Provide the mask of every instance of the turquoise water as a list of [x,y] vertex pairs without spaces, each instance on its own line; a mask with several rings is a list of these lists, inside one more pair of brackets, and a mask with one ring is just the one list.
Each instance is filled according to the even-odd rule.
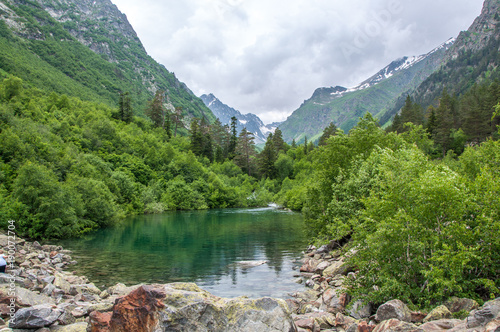
[[[137,216],[127,219],[119,226],[98,231],[82,238],[63,241],[59,243],[65,248],[73,251],[72,257],[79,262],[70,269],[87,277],[99,287],[103,288],[120,282],[129,285],[144,283],[194,282],[202,288],[216,295],[224,297],[234,297],[244,295],[253,298],[268,296],[286,298],[291,293],[299,290],[303,287],[293,282],[297,270],[293,269],[306,245],[303,229],[303,219],[301,214],[269,208],[257,209],[231,209],[181,212],[172,212],[159,215]],[[266,264],[246,269],[236,262],[249,260],[266,260]]]

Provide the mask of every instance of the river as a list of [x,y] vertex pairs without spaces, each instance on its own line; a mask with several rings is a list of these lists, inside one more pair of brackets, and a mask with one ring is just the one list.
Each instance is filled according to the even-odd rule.
[[[195,282],[202,288],[218,296],[231,298],[244,295],[253,298],[268,296],[280,298],[288,298],[290,293],[301,290],[302,286],[294,282],[298,262],[306,245],[302,215],[272,208],[259,208],[257,209],[227,209],[196,211],[179,211],[156,215],[145,215],[130,217],[117,226],[97,231],[82,238],[60,241],[62,247],[73,251],[72,257],[79,262],[71,268],[78,274],[86,276],[101,289],[119,282],[129,285],[147,283]],[[248,268],[240,261],[266,261],[265,264]]]

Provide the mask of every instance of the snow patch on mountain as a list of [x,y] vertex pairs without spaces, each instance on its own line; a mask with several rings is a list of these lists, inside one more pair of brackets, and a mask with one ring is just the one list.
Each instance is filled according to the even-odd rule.
[[273,133],[281,123],[274,123],[265,125],[257,115],[251,113],[243,114],[237,110],[223,103],[212,94],[207,95],[205,94],[200,97],[205,104],[220,121],[224,125],[231,125],[231,119],[233,116],[237,118],[237,126],[238,134],[244,128],[254,134],[256,144],[264,143],[266,140],[269,133]]

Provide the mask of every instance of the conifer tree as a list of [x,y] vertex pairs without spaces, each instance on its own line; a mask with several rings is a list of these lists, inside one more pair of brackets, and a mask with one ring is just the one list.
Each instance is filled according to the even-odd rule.
[[263,178],[269,178],[274,179],[276,176],[276,170],[275,163],[277,159],[278,154],[276,149],[274,137],[272,133],[270,133],[266,141],[264,149],[261,152],[258,157],[258,160],[260,172]]
[[335,135],[337,131],[337,127],[336,126],[332,121],[324,130],[322,135],[319,140],[318,143],[319,146],[323,146],[327,144],[327,141],[329,137]]
[[238,140],[237,125],[237,118],[233,116],[231,119],[231,135],[228,148],[228,155],[231,160],[234,156]]
[[238,138],[237,145],[236,145],[234,161],[244,172],[250,175],[255,171],[254,162],[255,156],[256,154],[253,134],[250,132],[248,132],[246,128],[243,128]]
[[119,102],[119,116],[120,120],[125,121],[123,122],[129,123],[132,121],[133,117],[133,111],[131,103],[130,93],[128,92],[123,92],[125,93],[120,93]]
[[276,155],[277,155],[281,152],[285,152],[286,148],[286,144],[283,139],[282,136],[282,131],[278,128],[277,127],[273,135],[272,136],[272,141]]

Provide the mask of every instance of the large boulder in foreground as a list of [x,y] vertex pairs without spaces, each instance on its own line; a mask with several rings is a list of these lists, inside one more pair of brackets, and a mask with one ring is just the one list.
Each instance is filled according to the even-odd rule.
[[[252,299],[243,298],[223,299],[215,296],[190,283],[173,283],[175,284],[142,286],[123,297],[116,300],[109,323],[108,331],[133,331],[138,332],[161,331],[221,331],[249,332],[258,331],[296,331],[289,309],[285,301],[270,298]],[[93,326],[94,322],[91,318],[88,331],[106,331],[102,324],[98,326]]]

